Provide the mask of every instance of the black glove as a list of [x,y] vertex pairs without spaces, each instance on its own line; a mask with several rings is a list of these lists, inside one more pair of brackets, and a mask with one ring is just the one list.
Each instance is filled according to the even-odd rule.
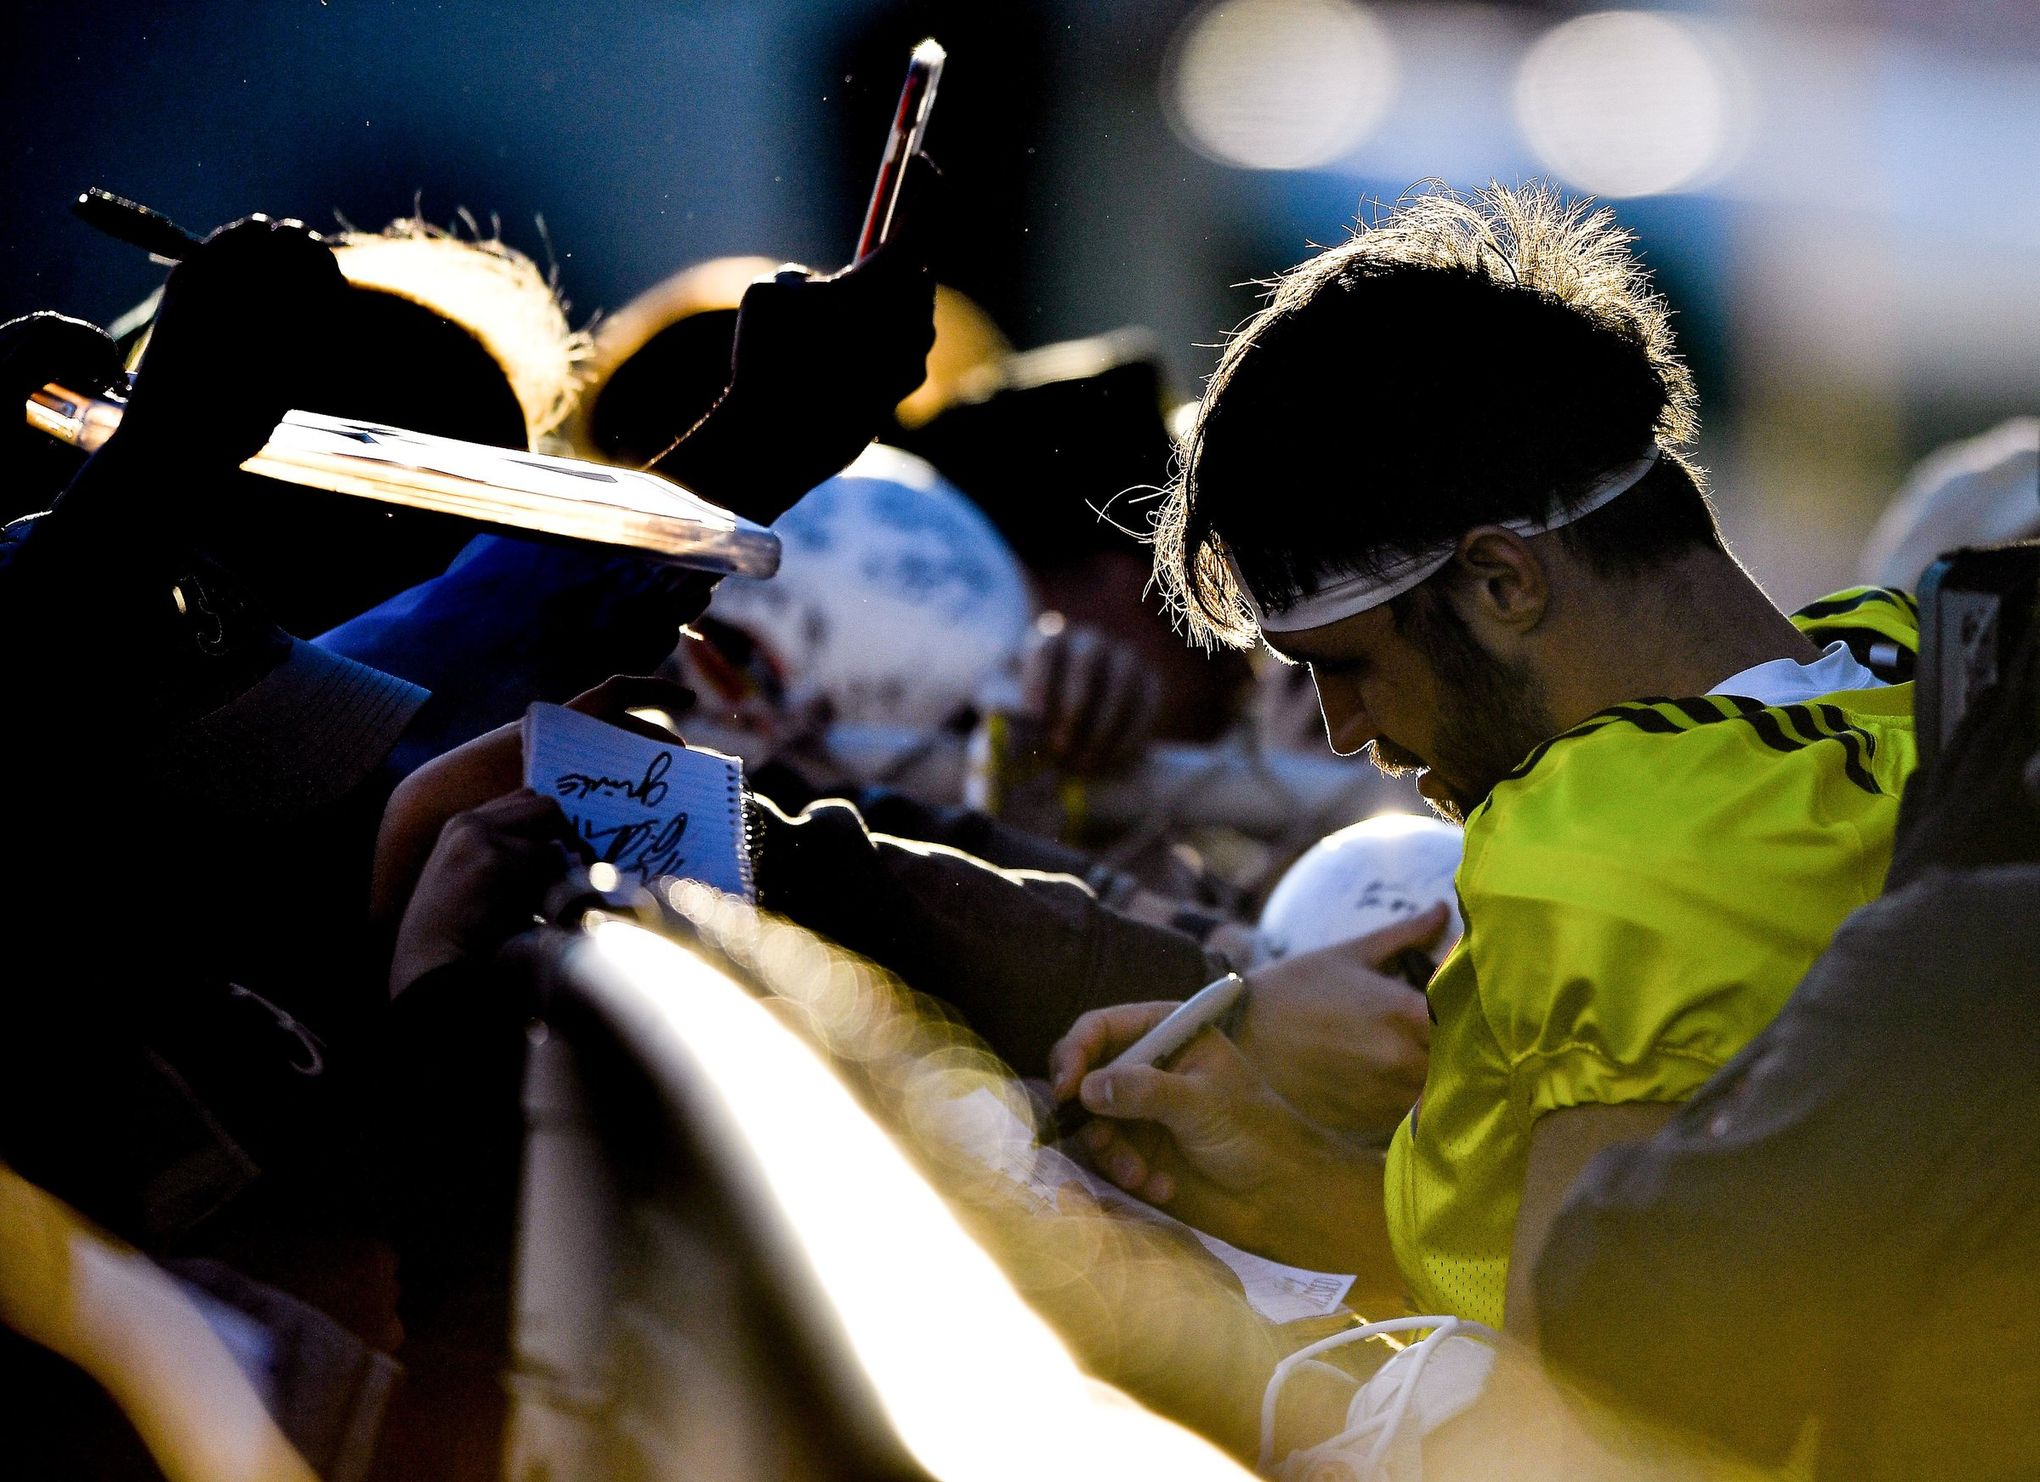
[[85,454],[29,426],[20,409],[29,396],[45,384],[55,382],[89,396],[115,389],[126,392],[121,358],[113,341],[102,329],[83,321],[45,310],[0,325],[0,414],[0,441],[0,481],[0,521],[45,509],[76,473]]
[[806,491],[839,471],[889,425],[893,408],[925,380],[927,356],[934,342],[932,244],[940,214],[940,174],[924,155],[910,160],[892,238],[864,261],[824,278],[793,268],[751,285],[740,304],[729,388],[704,422],[652,466],[752,520],[769,524]]
[[339,328],[347,285],[330,250],[296,221],[273,221],[257,214],[218,229],[170,274],[123,425],[107,446],[173,463],[183,471],[227,474],[263,446],[283,412],[303,401],[319,346]]

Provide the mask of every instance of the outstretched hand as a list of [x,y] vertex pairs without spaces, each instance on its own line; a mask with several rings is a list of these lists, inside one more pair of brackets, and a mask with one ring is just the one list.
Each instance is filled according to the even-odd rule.
[[890,425],[892,408],[922,383],[934,337],[933,233],[940,214],[940,174],[925,155],[910,160],[893,235],[869,257],[828,276],[792,265],[749,287],[739,308],[729,387],[708,417],[652,466],[749,518],[768,525],[809,489],[838,472]]
[[253,215],[218,229],[172,270],[122,425],[108,445],[130,452],[146,449],[154,460],[174,459],[192,471],[228,473],[262,447],[284,412],[301,403],[314,373],[317,355],[306,351],[326,341],[341,325],[347,285],[331,250],[298,222]]

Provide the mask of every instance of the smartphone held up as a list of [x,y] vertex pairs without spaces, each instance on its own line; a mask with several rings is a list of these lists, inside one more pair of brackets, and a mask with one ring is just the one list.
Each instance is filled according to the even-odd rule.
[[898,209],[907,162],[921,149],[947,53],[932,37],[914,47],[856,248],[855,260],[864,260],[888,239]]

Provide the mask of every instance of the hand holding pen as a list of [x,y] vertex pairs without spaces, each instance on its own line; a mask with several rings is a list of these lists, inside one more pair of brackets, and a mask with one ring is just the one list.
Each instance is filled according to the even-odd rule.
[[[1208,1027],[1225,1033],[1235,1024],[1245,1005],[1246,981],[1239,973],[1228,972],[1180,1003],[1126,1005],[1084,1017],[1051,1053],[1051,1087],[1059,1102],[1053,1129],[1058,1139],[1073,1135],[1090,1120],[1090,1111],[1078,1096],[1081,1086],[1093,1076],[1138,1067],[1157,1067],[1168,1061]],[[1112,1036],[1140,1023],[1149,1025],[1110,1061],[1086,1073],[1093,1056],[1114,1041]]]

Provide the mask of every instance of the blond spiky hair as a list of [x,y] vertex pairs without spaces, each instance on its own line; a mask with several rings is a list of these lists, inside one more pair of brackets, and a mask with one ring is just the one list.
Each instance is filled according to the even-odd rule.
[[[1245,647],[1258,633],[1228,554],[1237,547],[1220,534],[1199,486],[1209,431],[1244,367],[1265,379],[1268,356],[1275,341],[1294,341],[1293,326],[1315,301],[1369,280],[1427,276],[1486,281],[1496,303],[1520,293],[1621,344],[1651,404],[1651,415],[1635,428],[1635,441],[1650,439],[1702,489],[1701,473],[1678,451],[1698,436],[1698,407],[1692,376],[1676,351],[1668,309],[1636,253],[1634,235],[1589,200],[1567,200],[1541,182],[1510,188],[1495,184],[1466,194],[1427,180],[1370,223],[1357,223],[1348,239],[1268,282],[1265,304],[1229,337],[1180,449],[1180,470],[1153,522],[1157,585],[1199,642]],[[1361,334],[1352,348],[1354,362],[1387,377],[1394,373],[1397,342],[1371,343]],[[1374,450],[1352,449],[1353,480],[1363,481]],[[1494,350],[1476,348],[1473,360],[1493,359]],[[1292,571],[1310,564],[1301,556],[1287,561]]]
[[472,220],[465,218],[466,236],[414,217],[395,221],[378,234],[349,230],[333,238],[336,258],[350,283],[403,298],[437,313],[473,334],[504,372],[522,410],[533,447],[564,420],[578,395],[583,367],[592,352],[588,334],[571,330],[553,281],[530,257],[496,238],[481,238]]

